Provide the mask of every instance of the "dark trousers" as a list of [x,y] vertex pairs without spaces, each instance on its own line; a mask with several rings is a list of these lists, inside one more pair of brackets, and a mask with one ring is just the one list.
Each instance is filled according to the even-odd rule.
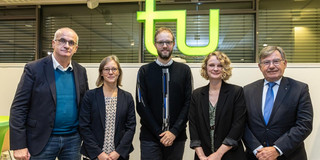
[[182,160],[185,146],[185,141],[180,141],[174,142],[172,146],[167,147],[163,146],[160,142],[148,141],[140,141],[141,151],[141,160]]
[[80,152],[81,138],[78,132],[70,135],[51,135],[48,142],[47,143],[43,150],[37,155],[35,155],[31,156],[31,160],[54,160],[57,158],[60,160],[80,160]]

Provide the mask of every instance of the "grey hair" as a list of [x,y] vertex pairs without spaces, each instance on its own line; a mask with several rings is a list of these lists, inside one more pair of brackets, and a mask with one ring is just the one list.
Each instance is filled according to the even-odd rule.
[[53,41],[54,40],[57,40],[55,39],[59,36],[57,35],[60,35],[62,30],[69,30],[75,33],[76,37],[76,41],[77,39],[76,43],[77,45],[79,41],[79,37],[77,33],[72,29],[68,27],[62,27],[64,28],[60,28],[55,32],[54,37]]
[[262,58],[263,59],[267,57],[276,51],[279,51],[281,55],[281,58],[284,60],[286,60],[286,56],[285,52],[281,47],[275,46],[268,46],[264,48],[260,51],[259,57],[259,61],[260,63]]

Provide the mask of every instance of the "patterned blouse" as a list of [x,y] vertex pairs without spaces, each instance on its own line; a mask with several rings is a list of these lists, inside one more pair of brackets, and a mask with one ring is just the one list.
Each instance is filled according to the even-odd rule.
[[215,124],[216,110],[216,105],[218,104],[216,104],[213,106],[209,101],[209,117],[210,125],[211,127],[209,128],[213,128],[210,131],[211,145],[211,149],[213,153],[214,151],[214,128]]
[[116,113],[117,97],[105,97],[106,114],[105,119],[105,132],[103,149],[102,150],[106,153],[108,154],[115,150],[114,141],[115,124],[116,118]]

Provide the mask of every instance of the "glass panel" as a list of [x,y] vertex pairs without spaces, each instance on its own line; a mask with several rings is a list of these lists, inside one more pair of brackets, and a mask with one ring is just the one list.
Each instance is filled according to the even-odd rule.
[[52,52],[51,41],[53,39],[54,33],[58,28],[65,27],[69,27],[75,30],[79,36],[79,47],[77,52],[72,59],[82,63],[98,63],[105,57],[112,54],[117,55],[121,63],[133,63],[139,61],[139,24],[136,20],[136,12],[138,9],[138,3],[133,4],[100,4],[99,7],[93,10],[88,9],[86,5],[58,6],[47,6],[43,7],[43,24],[42,31],[43,35],[42,42],[43,47],[42,50],[42,56],[46,56],[48,52]]
[[24,63],[29,62],[35,60],[36,48],[35,50],[36,38],[36,31],[35,20],[0,20],[0,63]]
[[259,50],[268,45],[277,45],[281,47],[285,50],[287,56],[288,62],[305,63],[316,63],[320,62],[320,48],[318,44],[320,43],[320,30],[319,32],[320,24],[320,9],[299,9],[289,10],[259,10]]

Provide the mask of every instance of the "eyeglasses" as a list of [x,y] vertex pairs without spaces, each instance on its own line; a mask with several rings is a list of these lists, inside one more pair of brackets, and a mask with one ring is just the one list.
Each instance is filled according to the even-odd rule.
[[103,71],[107,73],[110,73],[111,70],[113,74],[114,73],[118,71],[118,69],[116,68],[104,68]]
[[173,43],[173,41],[159,41],[155,43],[161,46],[164,46],[166,44],[168,47],[170,44],[170,47]]
[[279,66],[283,60],[281,59],[275,59],[271,61],[269,60],[263,61],[259,63],[263,65],[265,66],[267,66],[271,65],[271,63],[276,66]]
[[66,45],[68,43],[69,46],[73,47],[73,46],[78,44],[72,40],[68,41],[66,39],[62,38],[60,39],[58,39],[54,41],[58,41],[60,45]]

